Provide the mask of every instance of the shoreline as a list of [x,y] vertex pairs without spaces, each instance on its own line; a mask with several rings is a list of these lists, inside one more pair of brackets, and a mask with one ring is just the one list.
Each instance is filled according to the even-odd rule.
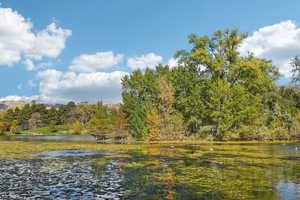
[[[199,141],[191,140],[177,140],[153,141],[144,141],[132,140],[119,145],[125,145],[146,144],[152,145],[159,144],[170,144],[170,145],[174,144],[178,145],[179,144],[196,144],[194,145],[201,144],[283,144],[287,143],[290,144],[295,143],[299,143],[300,141],[300,140],[253,140],[245,141],[241,140],[229,141],[215,141],[197,140]],[[62,134],[0,134],[0,137],[17,137],[19,136],[24,137],[29,136],[27,137],[31,137],[38,136],[36,137],[43,136],[47,137],[66,136],[87,136],[89,137],[93,135],[87,134],[80,134],[64,133]],[[106,142],[102,143],[98,143],[101,144],[117,144],[119,143],[109,142]],[[95,141],[97,141],[96,138]],[[44,141],[47,142],[49,141]]]

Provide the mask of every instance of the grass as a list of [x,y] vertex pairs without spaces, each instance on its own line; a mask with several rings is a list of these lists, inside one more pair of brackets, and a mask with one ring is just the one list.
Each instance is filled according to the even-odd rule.
[[56,130],[54,131],[52,131],[49,127],[45,127],[33,129],[29,130],[21,131],[20,135],[54,135],[67,134],[71,134],[70,128],[68,126],[62,125],[58,125],[60,126],[56,126]]
[[123,151],[127,151],[131,149],[139,149],[143,147],[145,145],[129,145],[107,144],[98,144],[94,142],[16,142],[13,141],[11,142],[0,143],[0,154],[6,154],[4,155],[13,154],[31,153],[40,152],[50,151],[71,150],[107,150],[118,151],[122,152]]

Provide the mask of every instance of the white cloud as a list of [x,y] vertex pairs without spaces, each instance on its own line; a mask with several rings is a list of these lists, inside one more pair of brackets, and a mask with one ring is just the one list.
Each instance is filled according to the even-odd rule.
[[31,58],[39,60],[45,57],[55,58],[60,55],[62,51],[65,47],[65,42],[68,37],[72,34],[71,30],[63,29],[59,27],[54,23],[52,23],[46,27],[47,28],[43,30],[36,35],[32,48],[31,48],[26,52],[28,57]]
[[173,68],[178,66],[179,65],[178,61],[180,60],[178,59],[172,58],[170,59],[169,59],[168,63],[167,63],[170,68]]
[[[65,42],[67,38],[71,35],[71,31],[66,29],[59,28],[54,22],[48,26],[43,30],[37,33],[32,32],[33,25],[30,20],[26,19],[21,15],[17,12],[9,8],[0,8],[0,53],[1,51],[0,60],[0,65],[5,66],[12,66],[20,62],[23,56],[27,58],[39,60],[43,58],[43,57],[56,58],[61,52],[65,47]],[[25,64],[29,69],[33,69],[30,65],[29,60],[25,59]]]
[[1,51],[0,60],[0,65],[8,65],[10,66],[16,64],[21,58],[21,54],[25,51],[31,49],[35,38],[35,36],[31,31],[32,25],[30,21],[25,19],[24,17],[20,15],[16,12],[9,8],[0,8],[0,53]]
[[139,57],[131,58],[129,58],[127,62],[127,66],[133,70],[139,69],[143,69],[142,70],[147,68],[154,69],[156,65],[160,64],[161,63],[163,59],[161,56],[157,55],[154,53],[148,53],[150,54],[143,55]]
[[26,59],[21,63],[25,65],[28,71],[31,71],[36,69],[36,67],[32,61],[33,60],[27,59]]
[[268,59],[272,60],[274,65],[278,67],[280,72],[287,77],[291,77],[290,68],[290,59],[300,53],[300,29],[293,21],[288,20],[280,23],[269,26],[266,26],[253,33],[252,35],[245,39],[239,49],[241,55],[245,56],[250,52],[259,57]]
[[52,66],[55,64],[52,62],[42,62],[38,64],[38,68],[45,68],[51,66]]
[[121,78],[128,73],[119,71],[115,71],[110,73],[101,72],[87,73],[63,72],[55,70],[46,70],[38,73],[38,77],[40,80],[39,90],[40,92],[40,99],[46,102],[59,103],[64,103],[70,101],[74,101],[78,102],[85,101],[94,102],[102,99],[105,102],[110,102],[115,103],[121,101]]
[[36,100],[40,97],[36,96],[5,96],[7,97],[0,98],[0,102],[3,101],[29,101]]
[[73,71],[84,72],[96,72],[97,70],[109,68],[115,66],[120,63],[123,59],[123,55],[121,54],[114,55],[114,53],[112,52],[98,52],[95,54],[84,54],[77,57],[73,59],[71,66],[68,68]]

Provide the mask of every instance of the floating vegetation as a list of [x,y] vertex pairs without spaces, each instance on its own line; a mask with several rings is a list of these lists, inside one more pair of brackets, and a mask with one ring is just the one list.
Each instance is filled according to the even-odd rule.
[[[0,145],[0,159],[13,159],[17,158],[25,160],[35,159],[40,155],[35,152],[62,152],[69,153],[64,162],[56,162],[56,156],[48,166],[41,166],[40,172],[47,173],[66,170],[73,163],[85,159],[84,164],[93,168],[94,177],[104,182],[103,175],[108,166],[116,168],[122,179],[122,183],[118,183],[118,187],[122,188],[122,195],[128,199],[147,199],[151,200],[164,199],[192,199],[261,199],[285,199],[285,194],[291,194],[289,185],[293,185],[293,194],[298,195],[297,190],[300,180],[300,153],[297,149],[299,144],[189,144],[136,144],[128,145],[84,143],[78,142],[25,142],[21,143],[4,143]],[[74,157],[71,152],[79,152],[80,156]]]

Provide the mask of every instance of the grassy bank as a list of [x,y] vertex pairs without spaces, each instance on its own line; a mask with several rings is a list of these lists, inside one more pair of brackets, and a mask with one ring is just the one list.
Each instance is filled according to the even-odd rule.
[[61,126],[56,126],[54,130],[48,127],[37,128],[28,130],[23,130],[17,133],[13,133],[6,131],[8,132],[3,132],[2,135],[32,135],[30,136],[39,135],[62,135],[73,134],[73,132],[68,126],[64,125],[59,125]]

